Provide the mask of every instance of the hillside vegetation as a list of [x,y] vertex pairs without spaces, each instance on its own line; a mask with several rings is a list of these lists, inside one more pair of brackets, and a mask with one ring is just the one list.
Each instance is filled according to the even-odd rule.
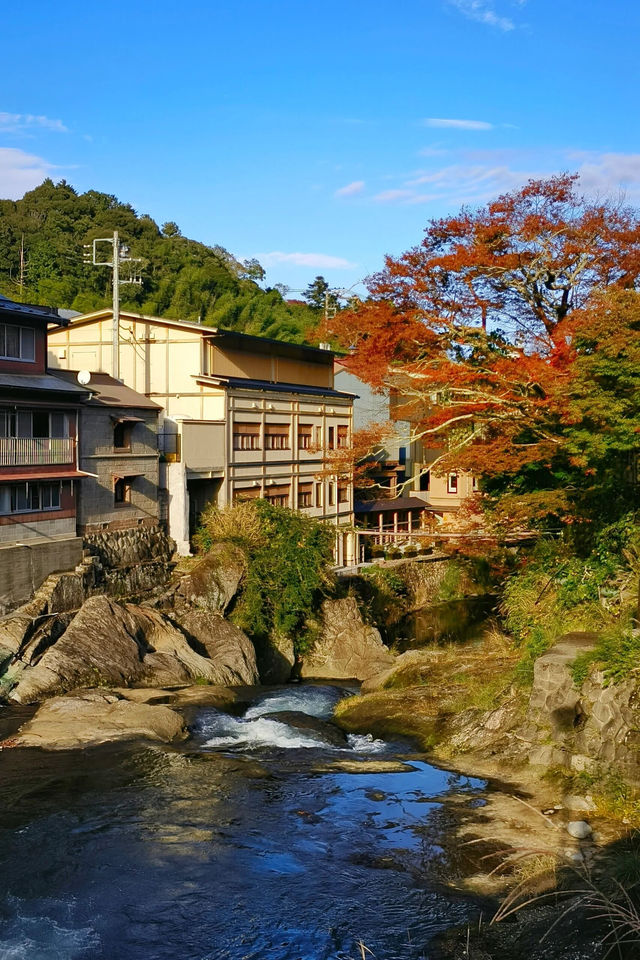
[[91,190],[79,195],[65,180],[56,184],[49,179],[17,201],[0,200],[0,291],[14,300],[44,304],[87,312],[111,304],[111,269],[86,265],[83,260],[83,245],[99,237],[108,237],[117,229],[123,242],[131,248],[131,256],[142,258],[142,286],[122,285],[122,305],[138,312],[192,321],[271,338],[303,343],[318,320],[318,311],[305,303],[287,303],[278,289],[263,289],[258,285],[265,275],[257,260],[240,262],[221,246],[209,246],[183,236],[173,221],[160,226],[148,215],[138,215],[131,205],[119,201],[115,196]]

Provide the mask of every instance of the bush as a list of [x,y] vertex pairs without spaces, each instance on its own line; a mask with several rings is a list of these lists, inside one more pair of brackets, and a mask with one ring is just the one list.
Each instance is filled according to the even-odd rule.
[[332,528],[304,515],[286,508],[273,506],[264,500],[255,500],[219,510],[211,506],[205,511],[197,542],[201,549],[208,550],[215,543],[232,543],[241,548],[246,558],[247,568],[240,597],[232,614],[233,621],[256,640],[265,640],[277,636],[287,636],[293,639],[295,651],[300,654],[311,647],[318,629],[314,616],[331,581],[330,569],[334,536]]

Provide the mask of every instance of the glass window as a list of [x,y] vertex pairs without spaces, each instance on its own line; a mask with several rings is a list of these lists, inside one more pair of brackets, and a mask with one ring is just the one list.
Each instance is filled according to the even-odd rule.
[[447,489],[448,493],[452,494],[456,494],[458,491],[458,478],[457,474],[453,473],[448,475],[447,482]]
[[35,331],[31,328],[8,324],[0,324],[0,357],[11,359],[20,359],[30,361],[35,360]]

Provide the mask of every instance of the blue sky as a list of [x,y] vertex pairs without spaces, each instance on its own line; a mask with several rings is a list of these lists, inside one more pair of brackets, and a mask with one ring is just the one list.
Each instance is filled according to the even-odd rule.
[[112,193],[158,221],[175,220],[185,234],[208,243],[220,243],[241,258],[257,256],[268,270],[268,281],[303,287],[320,272],[336,287],[349,287],[382,265],[384,253],[397,254],[418,242],[427,220],[455,212],[462,203],[477,204],[532,177],[562,170],[579,170],[585,190],[601,194],[625,190],[628,201],[640,200],[637,50],[640,33],[640,5],[629,0],[327,0],[321,5],[298,0],[107,2],[31,0],[26,6],[12,5],[3,10],[0,98],[0,196],[17,197],[48,176],[70,180],[80,191],[92,188]]

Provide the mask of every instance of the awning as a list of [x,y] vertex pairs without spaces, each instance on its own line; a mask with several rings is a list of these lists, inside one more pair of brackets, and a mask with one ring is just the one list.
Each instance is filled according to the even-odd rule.
[[88,473],[76,470],[71,470],[59,472],[43,472],[24,474],[26,473],[6,473],[0,469],[0,483],[11,482],[35,482],[45,480],[51,480],[80,479],[92,475]]
[[133,416],[121,416],[119,417],[111,416],[111,419],[114,424],[132,423],[145,422],[144,418],[137,417]]
[[112,474],[112,478],[117,481],[118,480],[132,480],[140,476],[144,475],[140,473],[136,473],[134,474]]

